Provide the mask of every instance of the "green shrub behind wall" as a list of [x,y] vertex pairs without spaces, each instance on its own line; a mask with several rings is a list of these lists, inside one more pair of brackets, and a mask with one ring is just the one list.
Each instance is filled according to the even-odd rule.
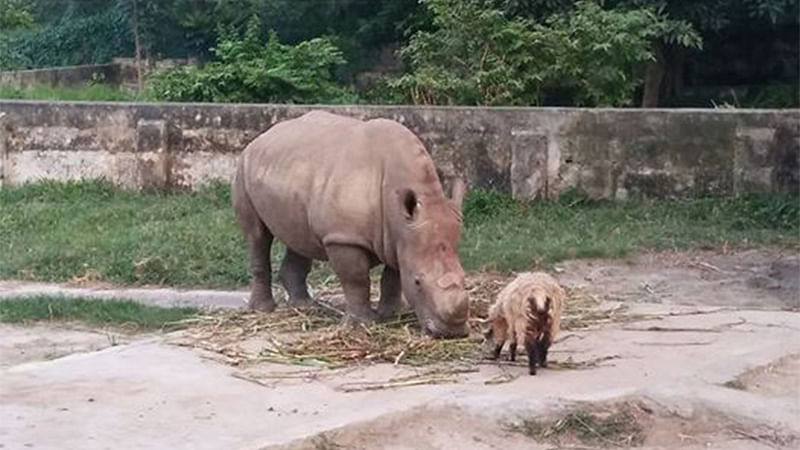
[[0,70],[12,70],[74,65],[108,63],[115,57],[133,54],[133,41],[129,27],[123,14],[117,8],[111,8],[104,12],[83,18],[66,18],[52,25],[44,26],[22,31],[0,34]]

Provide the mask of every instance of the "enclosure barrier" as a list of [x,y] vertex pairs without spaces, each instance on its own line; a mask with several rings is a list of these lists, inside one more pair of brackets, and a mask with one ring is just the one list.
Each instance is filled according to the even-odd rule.
[[249,141],[278,122],[317,108],[364,119],[382,117],[397,120],[417,134],[432,154],[442,177],[463,176],[474,186],[510,192],[517,198],[546,198],[574,188],[594,198],[619,199],[635,196],[663,198],[699,195],[735,195],[752,192],[800,192],[800,110],[703,110],[435,107],[399,106],[310,106],[239,104],[182,104],[0,101],[0,184],[8,187],[38,180],[72,180],[101,177],[120,185],[136,188],[195,188],[214,180],[230,181],[237,156]]

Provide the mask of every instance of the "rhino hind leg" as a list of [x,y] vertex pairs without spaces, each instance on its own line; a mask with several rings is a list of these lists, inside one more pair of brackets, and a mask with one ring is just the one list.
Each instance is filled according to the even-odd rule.
[[369,253],[363,249],[356,246],[335,244],[326,246],[326,252],[332,268],[337,275],[344,290],[346,305],[345,323],[370,323],[376,321],[376,314],[370,307],[370,286],[369,271],[371,267],[371,261]]
[[394,317],[398,313],[401,306],[401,284],[399,271],[388,266],[384,266],[381,280],[380,289],[381,289],[377,312],[380,319],[386,319]]
[[256,213],[242,184],[241,177],[237,175],[232,191],[233,204],[239,224],[246,239],[250,258],[251,293],[248,305],[249,309],[266,312],[271,312],[277,307],[272,294],[271,271],[271,247],[273,240],[273,235]]
[[311,259],[305,257],[287,248],[279,273],[279,276],[289,296],[289,299],[292,304],[298,306],[305,306],[311,304],[311,298],[308,292],[307,285],[307,277],[312,265]]
[[271,265],[270,255],[273,236],[264,226],[263,232],[255,236],[248,237],[248,242],[250,250],[251,294],[248,306],[251,309],[264,312],[271,312],[277,307],[272,294]]

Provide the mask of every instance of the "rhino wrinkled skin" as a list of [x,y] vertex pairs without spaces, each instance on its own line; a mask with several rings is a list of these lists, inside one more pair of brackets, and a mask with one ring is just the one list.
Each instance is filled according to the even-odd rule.
[[[469,310],[458,246],[461,233],[461,206],[465,186],[460,180],[455,180],[451,199],[445,198],[433,161],[419,139],[401,124],[384,118],[364,121],[314,110],[300,117],[279,123],[252,141],[241,154],[232,187],[233,206],[250,251],[251,292],[249,308],[269,312],[276,307],[271,290],[270,249],[274,237],[288,247],[279,274],[293,304],[310,301],[306,283],[312,260],[327,260],[341,282],[346,300],[347,320],[366,321],[394,316],[401,304],[401,292],[413,308],[423,330],[436,337],[458,337],[466,335]],[[371,309],[369,269],[384,264],[377,312]]]

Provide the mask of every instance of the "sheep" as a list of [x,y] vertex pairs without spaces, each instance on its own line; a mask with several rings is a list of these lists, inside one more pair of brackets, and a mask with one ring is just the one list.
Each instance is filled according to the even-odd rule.
[[494,343],[493,359],[498,359],[506,341],[510,341],[509,352],[509,360],[515,361],[518,342],[522,342],[527,352],[530,375],[535,375],[537,362],[541,368],[547,368],[547,356],[548,350],[560,329],[561,316],[566,298],[566,292],[553,277],[543,272],[527,272],[520,274],[499,292],[495,303],[490,308],[486,322],[489,326],[485,336]]

